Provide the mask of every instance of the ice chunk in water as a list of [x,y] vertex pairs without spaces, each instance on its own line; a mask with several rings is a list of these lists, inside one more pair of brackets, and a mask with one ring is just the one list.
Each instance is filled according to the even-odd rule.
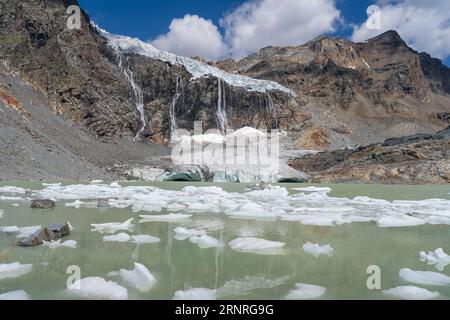
[[432,252],[427,253],[423,251],[420,252],[420,259],[422,262],[426,262],[430,265],[435,265],[436,269],[440,271],[443,271],[446,266],[450,264],[450,256],[445,253],[442,248],[439,248]]
[[75,248],[76,248],[77,242],[73,240],[68,240],[64,242],[63,243],[61,239],[55,241],[53,240],[48,242],[44,240],[42,245],[49,248],[53,250],[54,249],[62,247]]
[[386,216],[379,219],[377,223],[379,227],[400,227],[415,226],[422,225],[426,223],[425,221],[419,218],[418,218],[405,215],[403,216]]
[[198,236],[205,235],[207,231],[203,230],[191,229],[187,229],[182,227],[178,227],[174,230],[175,232],[175,239],[180,241],[185,240],[189,238]]
[[310,193],[311,192],[319,192],[328,193],[332,191],[332,189],[327,187],[318,187],[310,186],[312,187],[297,188],[293,188],[293,190],[297,191]]
[[262,253],[265,252],[268,254],[274,253],[275,254],[280,253],[280,249],[286,244],[282,242],[271,241],[258,238],[248,237],[241,237],[243,238],[238,238],[231,241],[229,245],[232,249],[237,251],[260,252]]
[[189,239],[191,242],[197,244],[200,248],[204,249],[216,247],[220,247],[221,246],[220,242],[216,239],[212,237],[206,235],[203,235],[199,236],[194,236]]
[[158,243],[161,241],[160,238],[148,235],[134,235],[130,237],[133,239],[132,242],[138,244],[149,244]]
[[112,281],[107,281],[100,277],[89,277],[78,280],[66,289],[67,292],[74,294],[82,298],[90,299],[103,300],[124,300],[128,299],[128,292],[126,288]]
[[216,298],[217,290],[213,290],[204,288],[190,288],[192,289],[182,290],[176,291],[174,295],[173,300],[216,300]]
[[4,212],[5,211],[0,209],[0,218],[3,218]]
[[266,278],[265,276],[246,276],[242,279],[236,280],[231,280],[227,281],[224,285],[217,290],[217,296],[221,298],[226,297],[241,296],[246,295],[253,291],[257,289],[269,289],[277,287],[283,285],[289,281],[291,277],[289,276],[285,276],[273,279]]
[[315,244],[308,241],[308,242],[303,245],[303,250],[308,253],[316,257],[318,257],[322,254],[326,255],[329,257],[333,256],[334,249],[328,244],[326,245],[320,246],[319,244]]
[[0,227],[0,233],[6,233],[10,234],[17,233],[17,237],[20,238],[24,238],[29,236],[41,229],[41,226],[24,227],[10,226],[6,226],[4,227]]
[[315,285],[301,283],[297,283],[295,286],[296,288],[292,290],[286,295],[286,299],[291,300],[300,300],[315,299],[324,295],[327,289],[324,287],[319,286]]
[[18,291],[13,291],[2,294],[0,294],[0,300],[28,300],[30,299],[28,295],[25,291],[21,290],[16,290]]
[[387,290],[383,290],[383,294],[390,295],[397,297],[408,300],[426,300],[436,298],[440,295],[439,292],[435,291],[434,292],[421,288],[413,286],[401,286]]
[[135,263],[135,270],[129,270],[121,269],[119,272],[122,279],[130,285],[134,287],[138,290],[143,293],[149,292],[156,282],[155,278],[149,270],[143,265],[139,263]]
[[445,286],[450,285],[450,277],[440,273],[427,271],[416,271],[406,268],[399,270],[399,275],[403,280],[414,283],[423,285],[440,286]]
[[192,217],[192,215],[184,214],[171,214],[167,215],[140,215],[141,221],[140,219],[139,223],[151,222],[160,221],[158,222],[163,222],[180,221],[188,219]]
[[91,228],[92,226],[94,228],[90,231],[96,232],[95,231],[102,233],[115,233],[118,231],[133,231],[134,227],[134,224],[132,224],[134,218],[132,218],[122,223],[114,222],[113,222],[101,224],[91,224]]
[[33,264],[22,264],[18,262],[13,262],[15,263],[5,264],[0,264],[0,280],[6,279],[9,278],[17,278],[22,276],[32,271]]
[[0,187],[0,193],[6,193],[21,194],[25,194],[28,190],[23,188],[12,186],[3,186],[5,187]]
[[106,236],[104,236],[103,239],[104,242],[126,242],[130,241],[131,237],[128,234],[124,233],[120,233],[116,235]]

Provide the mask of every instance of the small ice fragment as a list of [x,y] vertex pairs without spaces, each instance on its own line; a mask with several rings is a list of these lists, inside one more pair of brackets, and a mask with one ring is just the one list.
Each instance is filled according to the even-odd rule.
[[72,248],[76,248],[77,242],[73,240],[68,240],[64,242],[60,242],[63,241],[61,239],[57,240],[53,240],[48,242],[44,240],[42,245],[45,247],[47,247],[53,250],[57,248],[64,247]]
[[74,228],[71,224],[70,222],[67,222],[69,229],[71,232],[75,229]]
[[140,215],[141,220],[139,222],[141,223],[158,221],[161,222],[181,221],[184,220],[188,219],[193,216],[192,215],[184,214],[170,214],[166,215]]
[[175,232],[175,239],[178,240],[185,240],[192,237],[204,235],[206,234],[206,230],[188,229],[182,227],[178,227],[174,230]]
[[426,262],[430,265],[435,265],[436,269],[440,271],[444,270],[446,266],[450,264],[450,256],[445,253],[442,248],[439,248],[432,252],[427,253],[423,251],[420,252],[420,259],[422,262]]
[[135,263],[135,270],[129,270],[121,269],[119,272],[124,281],[131,285],[141,292],[144,293],[148,292],[153,287],[156,282],[155,278],[149,270],[143,265],[139,263]]
[[27,191],[28,190],[23,188],[11,186],[3,186],[5,187],[0,187],[0,193],[6,193],[21,194],[25,194]]
[[332,189],[328,187],[318,187],[310,186],[312,187],[297,188],[293,188],[292,190],[309,193],[316,192],[318,192],[327,193],[332,191]]
[[390,295],[397,297],[408,300],[426,300],[435,298],[439,296],[439,292],[435,291],[434,292],[421,288],[414,286],[401,286],[387,290],[383,290],[383,294]]
[[0,218],[3,218],[4,212],[4,210],[0,209]]
[[112,281],[107,281],[100,277],[89,277],[78,280],[66,289],[67,292],[72,293],[82,298],[92,299],[99,300],[124,300],[128,299],[128,293],[127,289]]
[[103,239],[104,242],[121,242],[121,243],[130,241],[131,237],[128,234],[124,233],[120,233],[116,235],[106,236],[104,236]]
[[16,290],[18,291],[13,291],[2,294],[0,294],[0,300],[28,300],[30,299],[28,295],[25,291],[21,290]]
[[233,250],[240,251],[262,251],[276,249],[280,249],[286,244],[282,242],[271,241],[258,238],[248,237],[241,237],[243,238],[238,238],[231,241],[229,245]]
[[90,225],[94,228],[90,231],[96,232],[95,231],[102,233],[114,233],[118,231],[133,231],[134,227],[132,223],[134,219],[135,218],[132,218],[122,223],[114,222],[113,222],[101,224],[92,224]]
[[322,254],[326,255],[329,257],[333,256],[334,249],[329,244],[321,246],[319,244],[315,244],[308,241],[308,242],[303,245],[303,250],[308,253],[316,257],[316,258],[320,256]]
[[418,218],[405,215],[403,216],[397,216],[399,217],[391,216],[385,216],[379,219],[377,223],[379,227],[402,227],[415,226],[422,225],[426,223],[425,221],[419,218]]
[[297,283],[295,286],[296,288],[292,290],[286,295],[286,299],[289,300],[301,300],[314,299],[324,295],[327,289],[324,287],[319,286],[315,285],[301,283]]
[[406,268],[399,270],[399,275],[403,280],[414,283],[423,285],[440,286],[445,286],[450,285],[450,277],[440,273],[427,271],[416,271]]
[[176,291],[174,295],[173,300],[216,300],[216,298],[217,290],[213,290],[204,288],[190,288],[192,289],[182,290]]
[[118,271],[112,271],[108,273],[107,276],[110,277],[116,277],[120,275],[120,272]]
[[18,262],[13,262],[15,263],[5,264],[0,264],[0,280],[6,279],[9,278],[17,278],[28,273],[32,271],[33,264],[22,264]]
[[197,244],[200,248],[205,249],[209,248],[218,247],[220,246],[220,242],[216,239],[212,237],[206,235],[203,235],[199,236],[194,236],[189,239],[191,242]]
[[148,235],[134,235],[130,237],[133,239],[132,242],[138,244],[149,244],[158,243],[162,240],[160,238]]

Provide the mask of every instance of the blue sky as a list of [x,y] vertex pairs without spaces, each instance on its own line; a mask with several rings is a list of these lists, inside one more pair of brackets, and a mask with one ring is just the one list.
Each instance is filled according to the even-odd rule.
[[[326,33],[355,40],[359,40],[383,31],[363,30],[367,17],[367,7],[375,3],[375,0],[283,0],[287,5],[285,11],[281,10],[277,11],[281,21],[273,21],[274,29],[281,28],[278,34],[276,30],[269,34],[265,30],[264,21],[258,22],[259,17],[264,17],[264,10],[271,10],[270,3],[275,0],[168,0],[164,1],[142,0],[114,1],[108,0],[79,0],[81,7],[103,28],[113,33],[137,37],[146,41],[161,39],[152,43],[166,50],[179,54],[192,55],[197,53],[194,48],[204,52],[208,58],[222,58],[229,55],[238,58],[269,44],[276,39],[280,42],[273,45],[298,45],[320,34]],[[428,13],[420,10],[432,10],[424,3],[437,3],[438,6],[450,1],[444,0],[423,1],[419,0],[384,0],[385,6],[380,4],[383,14],[391,20],[387,21],[386,29],[396,28],[411,46],[420,51],[429,51],[432,55],[445,59],[445,64],[450,65],[450,45],[435,46],[433,39],[428,40],[418,36],[414,30],[425,30],[434,26],[427,24],[421,27],[421,17]],[[322,26],[311,27],[311,21],[304,21],[311,18],[301,14],[303,2],[306,6],[315,1],[328,5],[327,12],[317,14],[313,21],[323,22]],[[444,16],[437,10],[428,12],[433,15],[441,14],[433,19],[447,21],[447,26],[438,25],[428,33],[441,41],[450,24],[450,13]],[[195,37],[189,26],[196,23],[200,28],[211,29],[208,35]],[[241,31],[248,26],[260,30],[257,34],[259,38],[246,38]],[[243,5],[256,2],[266,2],[266,6],[258,9],[247,9],[244,14],[240,10]],[[174,19],[181,19],[174,29],[170,34],[169,27]],[[298,38],[294,33],[288,37],[285,37],[286,30],[294,30],[298,29]],[[299,12],[298,17],[289,10],[289,4]],[[402,11],[412,12],[410,17],[401,16]],[[198,45],[199,41],[209,44],[205,49]],[[415,11],[417,9],[417,24],[413,24]],[[282,20],[293,20],[292,27]],[[398,11],[398,17],[392,18],[393,14]],[[196,17],[187,19],[186,14]],[[220,21],[227,17],[226,23]],[[317,7],[308,9],[317,11]],[[353,31],[356,25],[358,32]],[[306,33],[301,30],[311,30]]]

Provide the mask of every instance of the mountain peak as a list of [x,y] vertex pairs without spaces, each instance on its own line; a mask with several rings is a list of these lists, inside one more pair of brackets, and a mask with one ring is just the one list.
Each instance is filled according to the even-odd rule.
[[405,42],[397,31],[393,30],[390,30],[368,40],[368,42],[384,44],[385,45],[397,47],[403,46],[407,46],[406,42]]

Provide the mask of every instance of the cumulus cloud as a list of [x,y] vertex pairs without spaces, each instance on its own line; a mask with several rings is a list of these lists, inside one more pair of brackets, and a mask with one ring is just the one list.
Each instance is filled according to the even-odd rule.
[[196,15],[187,15],[181,19],[174,19],[167,34],[159,36],[151,42],[155,47],[181,55],[188,56],[199,55],[213,60],[229,56],[240,58],[254,52],[263,47],[273,45],[285,46],[301,44],[324,33],[333,32],[341,17],[340,11],[336,8],[334,0],[249,0],[226,15],[221,21],[221,25],[224,29],[225,37],[223,38],[216,25],[210,20],[206,20]]
[[192,57],[193,56],[201,56],[213,60],[224,57],[228,53],[228,49],[224,42],[222,37],[216,25],[211,21],[195,15],[186,14],[182,19],[175,19],[171,22],[168,33],[160,36],[150,43],[160,49],[184,56]]
[[367,22],[354,27],[352,36],[352,40],[357,41],[363,41],[391,29],[396,30],[410,46],[419,51],[425,51],[441,59],[450,56],[450,1],[446,0],[403,0],[389,1],[385,0],[377,3],[380,7],[380,25],[381,29],[373,29],[367,26]]
[[340,11],[336,8],[334,0],[253,0],[245,3],[227,15],[221,22],[225,30],[225,38],[231,49],[232,55],[237,58],[242,57],[259,49],[266,46],[273,45],[285,46],[292,45],[299,45],[321,34],[334,31],[336,23],[340,20]]

